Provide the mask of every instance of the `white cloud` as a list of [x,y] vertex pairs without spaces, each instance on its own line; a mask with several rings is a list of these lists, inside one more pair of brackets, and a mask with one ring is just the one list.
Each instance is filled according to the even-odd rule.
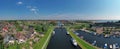
[[27,8],[36,15],[39,16],[41,14],[37,13],[40,11],[39,10],[36,6],[26,6],[26,8]]
[[32,8],[33,9],[29,9],[32,11],[36,11],[36,9]]
[[39,11],[39,9],[35,6],[27,5],[26,8],[31,11],[31,12],[37,16],[40,16]]
[[20,5],[24,3],[20,1],[16,3]]
[[35,15],[39,16],[39,12],[38,14],[39,10],[36,8],[30,8],[30,11],[34,13]]

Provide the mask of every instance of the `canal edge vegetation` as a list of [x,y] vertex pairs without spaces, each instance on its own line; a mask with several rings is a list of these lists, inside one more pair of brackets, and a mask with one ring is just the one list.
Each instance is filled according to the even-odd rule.
[[35,49],[46,49],[50,39],[52,34],[52,32],[54,28],[53,26],[50,26],[44,37],[32,48]]
[[72,32],[73,31],[68,28],[70,27],[66,27],[67,31],[69,32],[70,36],[76,40],[79,46],[83,49],[101,49],[97,47],[96,46],[92,46],[92,45],[81,39],[76,35]]
[[46,49],[48,45],[52,35],[52,33],[54,29],[53,25],[48,32],[49,34],[49,35],[46,40],[46,41],[43,46],[42,49]]

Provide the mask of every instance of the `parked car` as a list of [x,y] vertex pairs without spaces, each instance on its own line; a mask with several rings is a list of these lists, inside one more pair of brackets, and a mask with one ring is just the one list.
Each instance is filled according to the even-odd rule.
[[77,46],[77,43],[75,39],[71,38],[71,43],[75,46]]

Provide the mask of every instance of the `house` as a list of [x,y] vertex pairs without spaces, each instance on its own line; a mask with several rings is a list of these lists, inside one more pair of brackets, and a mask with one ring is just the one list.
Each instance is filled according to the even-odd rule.
[[104,32],[103,27],[96,27],[96,31],[95,29],[96,33],[101,34]]
[[106,32],[110,32],[110,35],[112,32],[112,34],[116,33],[115,34],[117,33],[118,34],[116,31],[120,29],[120,28],[116,29],[116,28],[120,26],[120,23],[107,22],[103,23],[96,23],[92,24],[91,30],[92,28],[94,30],[98,33],[102,33],[108,31]]
[[14,44],[15,40],[15,38],[13,37],[11,37],[8,43],[10,44]]
[[17,41],[19,44],[25,42],[26,42],[26,38],[25,35],[22,34],[22,33],[18,33],[14,36],[16,36]]
[[36,37],[34,40],[34,42],[38,42],[39,38]]
[[7,36],[6,34],[3,40],[4,45],[5,44],[9,42],[10,37],[11,36],[7,34]]
[[4,40],[5,41],[2,43],[6,44],[10,44],[8,43],[14,44],[15,39],[12,35],[8,34],[4,37],[3,41]]
[[1,29],[5,32],[8,32],[8,27],[6,26]]
[[44,37],[44,34],[42,33],[40,33],[40,37]]
[[35,29],[30,29],[26,35],[26,39],[27,37],[28,39],[32,37],[35,37],[33,36],[37,33],[33,30]]
[[18,41],[18,44],[26,42],[26,40],[22,39],[18,39],[17,43]]

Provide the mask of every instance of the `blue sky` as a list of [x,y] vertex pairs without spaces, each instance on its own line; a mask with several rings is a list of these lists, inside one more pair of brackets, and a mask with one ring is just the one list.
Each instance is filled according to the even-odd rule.
[[120,0],[0,0],[0,17],[1,21],[3,19],[69,19],[67,20],[72,19],[88,20],[100,20],[98,19],[107,20],[107,19],[110,20],[108,19],[115,20],[120,20]]

